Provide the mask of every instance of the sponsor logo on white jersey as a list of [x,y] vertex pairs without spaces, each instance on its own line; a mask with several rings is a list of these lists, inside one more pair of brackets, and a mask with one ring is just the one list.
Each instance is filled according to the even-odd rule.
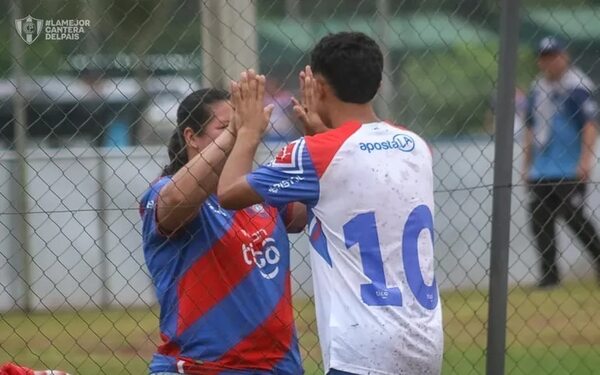
[[415,142],[413,138],[406,134],[397,134],[390,140],[383,141],[379,142],[360,142],[359,144],[360,150],[370,153],[378,151],[389,150],[399,150],[405,152],[409,152],[413,150],[415,146]]

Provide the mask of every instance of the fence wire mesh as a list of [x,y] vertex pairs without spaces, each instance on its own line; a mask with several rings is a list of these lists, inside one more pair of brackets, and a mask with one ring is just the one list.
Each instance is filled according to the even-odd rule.
[[[0,365],[10,362],[36,369],[61,369],[73,374],[147,374],[148,364],[161,342],[157,299],[144,258],[139,203],[144,192],[168,162],[167,145],[177,124],[177,109],[186,96],[203,87],[223,88],[245,68],[255,68],[267,76],[267,99],[277,106],[255,162],[267,163],[282,146],[303,134],[291,108],[291,97],[299,94],[298,73],[309,61],[310,49],[324,34],[347,30],[362,31],[376,39],[384,52],[384,78],[375,102],[379,115],[417,132],[430,142],[434,156],[436,277],[441,291],[445,336],[443,374],[479,374],[485,372],[495,128],[496,100],[500,9],[497,1],[349,0],[181,0],[70,0],[50,1],[17,0],[1,3],[0,107]],[[600,239],[597,234],[599,198],[596,133],[598,110],[594,100],[594,82],[600,82],[600,3],[595,0],[562,1],[522,0],[521,14],[512,21],[521,28],[515,96],[515,144],[510,227],[510,245],[506,372],[512,374],[598,374],[600,361]],[[307,234],[290,235],[292,287],[295,323],[306,374],[323,373],[315,316]]]

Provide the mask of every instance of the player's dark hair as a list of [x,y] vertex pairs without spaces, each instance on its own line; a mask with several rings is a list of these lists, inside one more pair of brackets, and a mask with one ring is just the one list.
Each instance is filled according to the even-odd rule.
[[367,103],[373,99],[377,92],[382,79],[383,65],[383,55],[378,45],[373,39],[362,33],[356,32],[342,32],[326,36],[319,41],[311,53],[310,65],[315,74],[321,74],[333,89],[337,97],[344,102],[363,104]]
[[169,142],[168,147],[169,164],[164,167],[161,176],[173,175],[189,161],[186,149],[186,144],[183,133],[186,128],[190,128],[197,134],[202,134],[206,125],[212,118],[213,114],[209,106],[212,104],[229,99],[229,93],[223,90],[211,88],[196,91],[187,96],[180,104],[177,111],[177,126],[172,135]]

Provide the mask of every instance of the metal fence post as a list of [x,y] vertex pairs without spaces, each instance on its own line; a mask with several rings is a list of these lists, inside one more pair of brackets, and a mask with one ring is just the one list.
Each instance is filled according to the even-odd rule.
[[509,253],[511,196],[513,153],[514,103],[517,59],[519,19],[519,0],[503,0],[501,4],[500,47],[498,77],[498,101],[497,120],[495,128],[495,138],[493,199],[490,270],[488,328],[486,371],[487,375],[497,375],[504,374],[505,358],[508,264]]
[[[98,158],[98,170],[96,179],[98,186],[97,215],[98,215],[98,228],[97,245],[100,251],[97,275],[100,278],[102,285],[100,292],[100,306],[104,308],[108,307],[110,300],[110,296],[108,266],[108,244],[107,237],[109,228],[107,224],[106,211],[108,202],[108,198],[105,190],[107,175],[105,158],[101,149],[95,147]],[[82,0],[82,5],[81,10],[83,19],[88,19],[94,27],[91,27],[85,38],[84,50],[89,58],[89,62],[88,69],[96,70],[98,67],[95,66],[93,59],[94,54],[100,52],[99,38],[99,15],[101,12],[98,8],[98,2],[89,2]],[[91,96],[98,96],[93,85],[90,85]],[[94,117],[94,114],[89,115]]]
[[202,15],[202,32],[203,86],[208,87],[227,88],[229,79],[237,79],[242,71],[249,68],[259,70],[258,61],[258,41],[257,32],[254,27],[256,23],[256,3],[250,0],[240,0],[233,2],[226,2],[211,0],[200,0],[200,7]]
[[[13,196],[14,207],[16,212],[15,219],[15,235],[20,252],[19,256],[22,260],[21,269],[21,278],[23,282],[23,311],[30,311],[32,306],[31,301],[31,269],[32,259],[29,246],[28,215],[27,172],[26,150],[27,142],[27,107],[23,95],[23,60],[24,50],[23,45],[15,30],[11,30],[10,37],[10,48],[13,61],[12,68],[12,75],[14,80],[15,92],[12,99],[13,109],[14,147],[15,154]],[[21,17],[21,8],[19,0],[13,0],[12,5],[12,22]]]
[[377,0],[376,4],[379,27],[377,31],[379,39],[379,43],[383,56],[384,62],[383,71],[383,75],[380,89],[376,97],[375,102],[377,113],[382,119],[390,119],[391,115],[389,107],[392,103],[392,99],[395,95],[393,85],[393,72],[391,68],[391,60],[392,60],[388,46],[388,40],[393,33],[390,29],[390,21],[389,0]]

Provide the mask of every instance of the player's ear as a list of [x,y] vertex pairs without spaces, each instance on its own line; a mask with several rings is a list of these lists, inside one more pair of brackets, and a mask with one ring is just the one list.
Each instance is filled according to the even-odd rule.
[[316,85],[317,97],[321,100],[325,98],[329,93],[331,89],[329,85],[327,83],[321,76],[317,76],[316,78],[315,76]]
[[199,152],[201,148],[201,145],[199,144],[199,140],[196,134],[192,128],[188,127],[184,128],[183,136],[187,146],[192,148],[198,151]]

